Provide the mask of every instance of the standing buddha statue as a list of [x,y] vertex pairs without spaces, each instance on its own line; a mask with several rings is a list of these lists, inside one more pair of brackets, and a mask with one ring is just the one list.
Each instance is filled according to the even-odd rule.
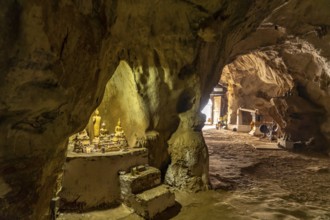
[[93,125],[94,137],[99,137],[100,133],[101,115],[100,117],[99,112],[97,108],[95,111],[95,115],[93,117]]

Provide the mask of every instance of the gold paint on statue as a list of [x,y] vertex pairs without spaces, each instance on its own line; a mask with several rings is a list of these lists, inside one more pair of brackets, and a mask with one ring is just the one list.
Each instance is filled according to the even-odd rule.
[[95,115],[93,117],[93,125],[94,125],[93,127],[94,137],[99,137],[100,133],[101,115],[100,117],[99,112],[97,108],[95,111]]

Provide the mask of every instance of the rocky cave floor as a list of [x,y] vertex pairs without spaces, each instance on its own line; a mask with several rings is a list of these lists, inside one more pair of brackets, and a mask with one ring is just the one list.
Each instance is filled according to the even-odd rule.
[[[210,162],[210,178],[213,190],[198,193],[176,192],[177,205],[156,218],[158,220],[167,219],[184,220],[195,219],[222,220],[259,219],[269,220],[276,219],[314,219],[323,220],[330,219],[330,161],[329,157],[316,154],[309,154],[295,153],[283,150],[256,150],[252,145],[268,142],[268,141],[242,133],[233,132],[228,130],[217,130],[212,127],[206,127],[203,132],[207,144],[209,148]],[[61,214],[59,219],[115,219],[129,220],[142,219],[123,206],[105,211],[97,211],[80,214]]]

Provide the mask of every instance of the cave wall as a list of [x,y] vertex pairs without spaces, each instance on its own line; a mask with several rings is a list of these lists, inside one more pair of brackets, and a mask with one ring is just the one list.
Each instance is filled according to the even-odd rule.
[[[72,133],[83,128],[88,119],[87,117],[96,106],[105,86],[101,83],[109,77],[104,68],[112,66],[98,58],[105,54],[100,50],[106,27],[102,23],[102,18],[99,13],[93,13],[82,6],[78,7],[67,1],[56,2],[22,1],[0,1],[0,35],[1,89],[0,116],[1,120],[0,174],[0,219],[45,219],[49,214],[50,199],[55,193],[55,185],[58,175],[61,171],[66,152],[66,139]],[[96,10],[101,10],[101,5],[93,5]]]
[[[319,36],[310,39],[317,48],[323,47],[328,37],[324,30],[329,24],[327,13],[330,4],[325,0],[316,2],[308,1],[248,1],[209,0],[203,2],[193,1],[156,1],[145,0],[133,1],[127,0],[81,1],[71,0],[49,1],[17,1],[5,0],[0,2],[0,63],[1,72],[0,88],[1,92],[0,113],[1,144],[0,153],[0,218],[9,219],[49,219],[49,201],[54,194],[56,180],[65,158],[66,142],[68,136],[84,128],[88,122],[90,115],[100,103],[108,81],[115,72],[118,81],[122,75],[125,83],[135,84],[136,91],[130,90],[137,98],[142,107],[136,114],[136,118],[142,118],[128,123],[130,117],[123,119],[125,131],[133,135],[137,127],[152,139],[150,147],[155,163],[161,166],[169,165],[165,178],[168,183],[177,187],[197,190],[207,187],[208,157],[201,131],[203,119],[198,113],[207,102],[209,94],[218,81],[220,72],[224,65],[234,60],[237,55],[278,40],[303,31],[299,29],[301,23],[310,25]],[[256,44],[247,43],[249,36],[259,36],[257,30],[264,19],[279,23],[281,32],[266,42],[261,41]],[[129,111],[128,107],[120,103],[115,106],[123,112]],[[320,56],[327,57],[329,49],[324,49]],[[292,32],[282,30],[286,24]],[[118,97],[114,95],[112,100],[115,104]],[[314,11],[311,15],[308,10]]]
[[[259,17],[254,15],[255,11],[260,9],[262,3],[258,1],[254,5],[247,2],[243,4],[233,3],[232,5],[224,1],[220,4],[206,2],[201,5],[192,4],[192,9],[188,9],[196,18],[184,17],[180,11],[187,11],[187,4],[182,2],[175,5],[178,9],[169,14],[177,12],[180,17],[179,22],[168,23],[164,21],[173,18],[167,14],[160,12],[151,22],[149,8],[141,8],[141,3],[135,3],[135,7],[140,8],[139,12],[128,9],[132,18],[131,31],[137,34],[143,33],[143,38],[126,39],[124,35],[119,36],[131,46],[125,49],[120,56],[121,62],[109,83],[105,92],[104,101],[98,108],[109,123],[108,129],[112,130],[117,119],[120,117],[130,143],[133,144],[136,136],[144,137],[150,153],[150,164],[159,168],[166,173],[165,181],[169,184],[177,187],[196,190],[207,187],[208,157],[205,144],[201,135],[201,129],[204,120],[199,114],[201,107],[206,104],[209,94],[219,78],[219,73],[224,64],[232,46],[243,37],[246,32],[253,30],[259,24],[255,22]],[[125,15],[121,14],[116,18],[121,22],[127,22]],[[148,20],[150,24],[142,24],[144,28],[141,31],[140,20]],[[201,22],[202,27],[196,27],[194,22]],[[235,27],[235,23],[242,23],[242,28]],[[159,4],[155,10],[159,7],[163,8],[165,3]],[[233,40],[225,44],[227,37]],[[270,4],[270,8],[277,6],[277,4]],[[139,103],[133,107],[130,103]],[[214,11],[212,16],[206,15]],[[183,133],[189,134],[184,137]],[[147,38],[148,44],[145,44]]]
[[[256,30],[244,39],[233,46],[231,60],[234,64],[236,57],[244,55],[253,56],[255,55],[265,62],[269,73],[271,67],[280,78],[289,75],[290,87],[292,87],[292,95],[284,98],[271,100],[272,107],[271,112],[278,123],[289,133],[293,141],[307,141],[313,139],[319,140],[306,148],[329,151],[329,110],[328,105],[329,89],[329,66],[330,48],[328,43],[330,39],[329,31],[330,23],[330,17],[327,16],[330,6],[330,2],[322,0],[317,2],[307,1],[291,0],[282,5],[267,16]],[[262,79],[266,84],[268,80]],[[275,74],[267,74],[266,75],[272,76]],[[262,71],[257,71],[264,75]],[[236,94],[239,96],[243,94]]]
[[221,78],[230,85],[228,94],[229,100],[229,121],[235,124],[236,111],[239,106],[247,108],[257,108],[261,110],[261,114],[266,114],[272,116],[279,124],[283,132],[293,141],[309,142],[313,139],[313,143],[306,147],[313,150],[329,150],[328,146],[329,134],[328,130],[329,126],[329,101],[329,64],[314,47],[305,41],[299,39],[289,41],[265,48],[261,51],[255,51],[249,54],[238,57],[235,61],[225,67]]
[[[329,106],[330,84],[329,85],[330,76],[329,62],[320,55],[322,53],[310,44],[304,41],[298,40],[299,41],[288,42],[284,43],[278,50],[279,57],[282,57],[287,68],[293,79],[294,85],[294,89],[291,96],[283,99],[285,100],[273,100],[273,103],[278,110],[282,112],[282,120],[286,121],[285,125],[285,130],[290,134],[293,141],[308,141],[314,139],[313,143],[307,148],[318,149],[329,151],[330,135],[329,131],[330,127],[329,118]],[[284,114],[283,112],[283,108],[287,108]]]
[[[251,109],[258,109],[261,115],[270,115],[272,105],[270,101],[272,97],[278,97],[282,96],[287,92],[291,90],[293,86],[293,81],[291,75],[285,72],[284,63],[278,61],[278,57],[267,57],[269,59],[263,59],[262,55],[267,56],[262,52],[256,52],[249,54],[240,56],[233,62],[227,65],[223,70],[220,80],[228,84],[228,90],[227,94],[228,98],[228,122],[231,124],[236,124],[237,110],[239,107]],[[273,67],[267,64],[273,62]]]

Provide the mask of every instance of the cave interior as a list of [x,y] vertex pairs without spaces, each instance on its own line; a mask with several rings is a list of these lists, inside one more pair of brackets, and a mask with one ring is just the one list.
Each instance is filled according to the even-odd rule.
[[[304,211],[278,209],[275,213],[269,209],[233,217],[227,213],[235,213],[233,200],[228,200],[229,192],[250,187],[242,176],[249,175],[249,180],[257,178],[260,185],[266,172],[257,171],[275,158],[279,171],[286,160],[295,172],[288,181],[284,172],[280,189],[272,188],[281,192],[284,182],[290,184],[298,178],[300,170],[307,181],[309,172],[316,172],[319,188],[328,186],[322,181],[330,179],[329,157],[330,153],[330,2],[326,0],[231,1],[227,0],[177,0],[161,1],[155,0],[123,1],[105,0],[13,1],[8,0],[0,2],[0,60],[1,64],[0,101],[0,219],[99,219],[190,219],[193,215],[201,219],[280,219],[291,216],[297,219],[330,219],[330,210],[316,202],[330,203],[329,198],[316,189],[313,204],[319,212],[308,209]],[[225,171],[228,155],[235,155],[229,162],[238,176],[231,176]],[[274,148],[262,152],[250,147],[254,141]],[[309,202],[299,198],[294,205],[303,207]],[[233,205],[225,212],[224,200]],[[302,161],[312,164],[317,165],[303,168]],[[194,206],[193,200],[196,204],[208,200],[207,205]],[[208,208],[222,203],[218,211]],[[314,187],[314,182],[306,182],[306,192],[310,183]],[[240,209],[249,210],[242,204]]]

